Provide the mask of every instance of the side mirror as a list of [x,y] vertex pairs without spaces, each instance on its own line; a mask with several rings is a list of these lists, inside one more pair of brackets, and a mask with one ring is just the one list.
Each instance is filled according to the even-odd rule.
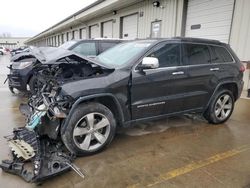
[[142,61],[142,63],[137,67],[141,70],[146,69],[155,69],[159,67],[159,60],[157,58],[153,57],[144,57]]

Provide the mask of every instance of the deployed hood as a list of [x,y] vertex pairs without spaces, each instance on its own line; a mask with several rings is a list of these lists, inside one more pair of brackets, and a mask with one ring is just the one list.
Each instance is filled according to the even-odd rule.
[[105,65],[94,59],[83,56],[72,51],[61,48],[53,47],[38,47],[40,48],[35,48],[33,49],[29,52],[21,53],[17,55],[12,58],[12,61],[18,62],[19,59],[23,57],[35,57],[40,63],[45,64],[59,64],[61,63],[60,60],[68,57],[74,59],[81,59],[97,65],[102,67],[104,68],[111,69],[113,69]]

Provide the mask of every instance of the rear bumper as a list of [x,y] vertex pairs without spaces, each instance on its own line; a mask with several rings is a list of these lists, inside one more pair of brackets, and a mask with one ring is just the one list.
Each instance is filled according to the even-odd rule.
[[244,82],[245,81],[241,80],[238,85],[238,98],[236,99],[240,98],[241,94],[243,90]]

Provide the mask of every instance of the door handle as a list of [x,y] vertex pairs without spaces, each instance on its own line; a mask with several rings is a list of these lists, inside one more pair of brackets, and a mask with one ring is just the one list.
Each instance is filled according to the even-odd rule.
[[173,72],[172,75],[183,75],[185,73],[183,71],[179,71],[177,72]]
[[211,68],[210,71],[219,71],[221,69],[217,68]]

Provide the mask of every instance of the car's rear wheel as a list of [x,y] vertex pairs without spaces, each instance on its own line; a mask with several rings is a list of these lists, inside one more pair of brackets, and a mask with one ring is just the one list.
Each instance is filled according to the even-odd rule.
[[2,51],[0,51],[0,55],[4,55]]
[[62,136],[62,139],[66,147],[72,152],[79,156],[84,155],[88,155],[93,154],[102,150],[111,142],[115,134],[116,122],[114,117],[111,111],[105,106],[99,103],[89,103],[87,104],[82,104],[75,110],[70,119],[65,132]]
[[234,98],[231,91],[224,89],[217,92],[217,93],[212,100],[207,110],[204,115],[204,116],[208,121],[209,123],[218,124],[222,123],[228,120],[230,117],[233,111],[234,107]]

